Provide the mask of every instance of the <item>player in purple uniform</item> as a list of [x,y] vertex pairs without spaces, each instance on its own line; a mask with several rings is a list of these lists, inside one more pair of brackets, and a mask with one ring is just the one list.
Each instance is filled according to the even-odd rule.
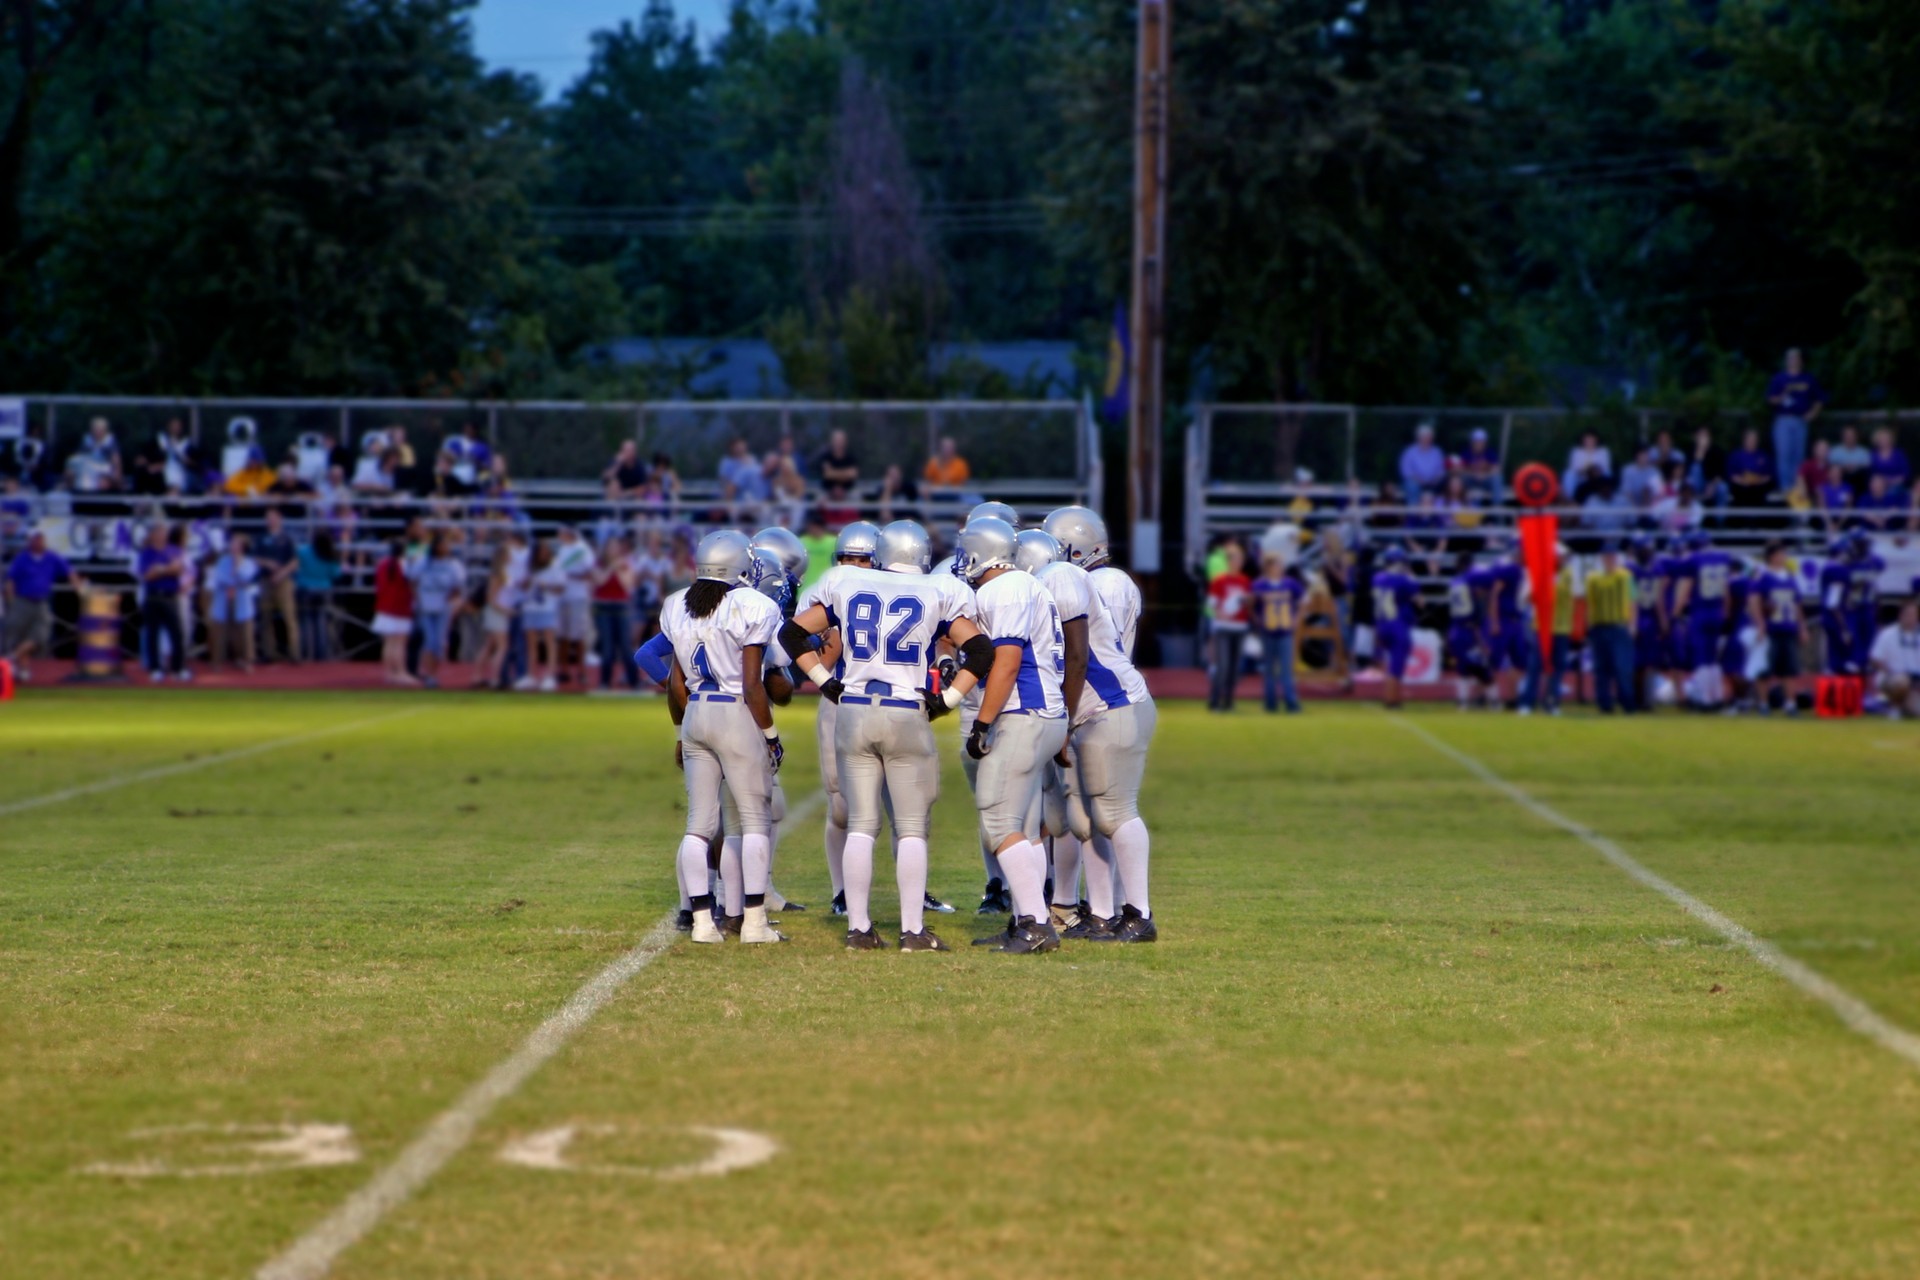
[[1635,622],[1635,665],[1634,688],[1639,707],[1648,711],[1654,707],[1653,680],[1666,663],[1664,635],[1662,630],[1664,581],[1654,541],[1648,535],[1638,535],[1631,542],[1629,568],[1634,580]]
[[1853,671],[1863,673],[1868,670],[1872,644],[1878,630],[1877,583],[1886,568],[1885,561],[1874,552],[1871,538],[1864,529],[1855,529],[1850,536],[1850,574],[1848,582],[1847,625],[1851,648],[1850,659]]
[[1459,707],[1463,711],[1472,706],[1484,706],[1492,676],[1487,655],[1489,647],[1484,606],[1489,571],[1474,567],[1469,556],[1462,555],[1447,589],[1449,622],[1447,650],[1455,672]]
[[1657,604],[1662,648],[1662,666],[1676,690],[1683,687],[1689,668],[1685,622],[1678,613],[1676,602],[1679,582],[1685,576],[1686,554],[1685,539],[1677,537],[1670,539],[1664,553],[1654,561],[1654,571],[1660,582]]
[[1689,550],[1675,594],[1675,611],[1686,623],[1688,638],[1687,666],[1701,679],[1703,705],[1716,706],[1725,701],[1717,659],[1725,624],[1734,563],[1730,555],[1714,547],[1706,533],[1695,533],[1689,540]]
[[[1744,633],[1751,620],[1749,608],[1750,597],[1755,592],[1757,572],[1736,560],[1729,578],[1725,628],[1721,638],[1718,661],[1729,707],[1747,706],[1747,683],[1748,653]],[[1764,644],[1764,629],[1759,634],[1759,643]]]
[[[1491,629],[1490,665],[1500,673],[1501,695],[1506,704],[1529,714],[1537,704],[1541,671],[1539,647],[1533,636],[1522,598],[1525,573],[1518,543],[1511,545],[1500,561],[1486,570],[1488,586],[1486,613]],[[1518,673],[1522,679],[1516,703],[1512,686],[1514,677],[1507,673]]]
[[1848,611],[1852,574],[1852,541],[1850,535],[1842,535],[1831,544],[1827,561],[1822,567],[1818,578],[1819,606],[1825,649],[1825,670],[1829,675],[1853,674],[1854,647],[1850,636]]
[[1776,541],[1767,546],[1765,566],[1754,579],[1750,603],[1751,618],[1765,639],[1767,663],[1759,682],[1762,711],[1770,711],[1784,704],[1789,714],[1798,713],[1795,685],[1800,675],[1799,652],[1808,635],[1797,578],[1788,562],[1786,545]]
[[1384,704],[1389,709],[1397,709],[1402,705],[1404,677],[1411,653],[1413,627],[1416,619],[1416,583],[1405,572],[1408,561],[1407,552],[1394,546],[1381,556],[1382,569],[1373,576],[1372,590],[1375,618],[1376,651],[1382,656],[1387,673],[1384,685]]

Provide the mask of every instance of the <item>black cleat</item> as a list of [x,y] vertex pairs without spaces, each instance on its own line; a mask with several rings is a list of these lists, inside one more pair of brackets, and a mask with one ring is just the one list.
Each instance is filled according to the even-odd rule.
[[843,890],[833,896],[828,913],[829,917],[844,917],[847,913],[845,894]]
[[956,910],[953,906],[937,898],[928,891],[923,897],[923,911],[950,914]]
[[1120,917],[1102,918],[1092,913],[1089,906],[1083,901],[1078,908],[1078,920],[1069,928],[1060,932],[1064,940],[1094,941],[1103,942],[1115,940],[1114,933]]
[[1009,916],[1006,927],[997,933],[973,939],[970,945],[978,947],[998,947],[1014,934],[1015,922],[1013,917]]
[[675,929],[680,932],[691,932],[693,925],[693,913],[690,908],[680,910],[677,914],[675,920]]
[[979,906],[976,911],[976,915],[991,915],[1011,911],[1011,901],[1009,892],[999,879],[988,880]]
[[730,916],[722,914],[716,914],[715,923],[721,933],[726,936],[733,937],[739,937],[744,916]]
[[917,933],[904,932],[900,935],[899,948],[900,952],[947,952],[953,950],[930,929],[924,929]]
[[1114,928],[1111,940],[1124,943],[1151,943],[1157,941],[1157,927],[1152,917],[1142,915],[1132,904],[1122,908],[1122,914]]
[[866,931],[848,930],[845,939],[846,950],[882,950],[883,944],[875,929],[870,926]]
[[1015,924],[1009,933],[994,950],[1004,953],[1015,954],[1037,954],[1059,950],[1061,939],[1050,923],[1038,921],[1030,917],[1021,917]]

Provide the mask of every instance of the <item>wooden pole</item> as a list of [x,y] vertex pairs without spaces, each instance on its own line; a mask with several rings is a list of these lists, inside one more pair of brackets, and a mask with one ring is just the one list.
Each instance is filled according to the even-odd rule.
[[1136,158],[1131,313],[1132,362],[1129,371],[1129,545],[1134,572],[1150,579],[1161,571],[1161,450],[1164,412],[1163,383],[1167,155],[1170,72],[1171,0],[1142,0],[1139,4],[1135,136]]

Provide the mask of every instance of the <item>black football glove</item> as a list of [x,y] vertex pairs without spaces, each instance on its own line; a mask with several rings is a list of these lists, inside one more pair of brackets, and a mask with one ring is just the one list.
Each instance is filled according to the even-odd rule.
[[965,749],[968,755],[977,761],[983,759],[990,751],[987,738],[991,725],[976,721],[965,743]]
[[777,736],[766,740],[766,746],[771,768],[775,774],[779,773],[784,757],[784,749],[781,741]]
[[949,713],[950,709],[942,696],[929,690],[923,690],[923,696],[927,716],[930,721],[936,720]]
[[953,685],[960,669],[959,663],[950,655],[941,657],[935,664],[935,668],[939,675],[941,688],[945,689]]
[[844,691],[844,684],[839,678],[835,677],[829,679],[820,689],[821,695],[837,705]]

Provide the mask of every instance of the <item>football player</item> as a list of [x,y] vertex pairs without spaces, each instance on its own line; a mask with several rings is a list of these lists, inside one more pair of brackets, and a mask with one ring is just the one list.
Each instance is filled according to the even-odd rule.
[[1461,555],[1447,590],[1449,622],[1447,649],[1454,666],[1458,707],[1463,712],[1474,706],[1484,706],[1492,675],[1487,658],[1489,643],[1484,604],[1487,595],[1488,571],[1474,566],[1470,555]]
[[1502,702],[1524,714],[1531,714],[1538,702],[1541,668],[1539,646],[1529,623],[1526,590],[1527,577],[1519,544],[1515,541],[1487,572],[1488,594],[1487,614],[1492,628],[1493,652],[1489,660],[1498,673]]
[[1407,573],[1408,557],[1403,548],[1390,547],[1381,556],[1381,570],[1374,575],[1372,589],[1375,619],[1376,651],[1383,657],[1386,674],[1383,688],[1384,704],[1388,710],[1397,710],[1402,706],[1404,677],[1411,654],[1412,633],[1417,613],[1417,585]]
[[[1150,898],[1150,833],[1137,808],[1149,748],[1157,723],[1157,707],[1132,660],[1142,602],[1139,588],[1125,571],[1111,564],[1107,528],[1098,513],[1074,505],[1051,512],[1042,526],[1061,546],[1065,561],[1086,571],[1092,595],[1088,632],[1087,696],[1096,696],[1106,709],[1076,733],[1073,750],[1080,795],[1093,829],[1083,851],[1088,897],[1084,930],[1074,929],[1075,937],[1145,944],[1158,939]],[[1113,913],[1112,885],[1119,882],[1119,915]]]
[[1768,544],[1764,567],[1756,578],[1750,595],[1750,610],[1753,623],[1764,640],[1767,657],[1764,672],[1759,681],[1760,707],[1764,714],[1783,704],[1789,715],[1798,713],[1794,687],[1799,677],[1799,651],[1808,634],[1797,576],[1790,565],[1785,544],[1778,541]]
[[1851,648],[1849,657],[1852,671],[1864,674],[1869,670],[1873,642],[1878,632],[1878,580],[1887,567],[1884,559],[1875,553],[1870,535],[1863,529],[1855,529],[1850,533],[1849,554],[1850,568],[1847,603],[1847,627]]
[[[1012,906],[1002,869],[984,827],[980,826],[978,837],[985,876],[985,886],[976,914],[985,915],[1011,912]],[[982,693],[977,687],[962,703],[960,708],[961,758],[963,774],[972,793],[976,786],[978,762],[964,750],[964,744],[973,727]],[[986,500],[974,506],[960,526],[963,533],[966,523],[977,517],[1001,519],[1017,530],[1019,521],[1017,511],[1007,503]],[[945,562],[949,573],[953,572],[953,557]]]
[[[815,600],[781,631],[787,649],[801,653],[802,670],[819,685],[824,699],[836,704],[835,747],[848,820],[842,863],[850,950],[878,950],[882,945],[869,913],[875,848],[885,805],[891,806],[901,913],[900,951],[929,952],[950,949],[924,924],[930,809],[938,793],[940,765],[929,720],[952,709],[992,667],[994,650],[976,621],[974,596],[953,578],[931,577],[930,541],[922,526],[903,519],[880,530],[874,568],[838,567],[816,584]],[[967,659],[953,686],[936,696],[926,688],[935,640],[950,634]],[[842,641],[842,676],[833,676],[810,650],[810,638],[837,626]]]
[[783,754],[763,678],[767,648],[775,641],[780,624],[779,606],[758,591],[735,589],[750,571],[752,556],[746,536],[728,529],[703,538],[695,553],[696,582],[666,601],[660,623],[674,649],[668,684],[670,712],[681,735],[675,752],[684,770],[688,801],[687,827],[677,859],[682,886],[693,914],[691,933],[695,943],[718,943],[724,938],[714,921],[708,862],[709,844],[721,834],[722,786],[730,786],[739,811],[742,846],[744,898],[740,940],[751,945],[785,940],[768,922],[765,901],[771,854],[771,791]]
[[[1086,693],[1089,617],[1095,605],[1087,572],[1064,561],[1060,543],[1040,528],[1018,533],[1015,567],[1034,576],[1050,593],[1060,616],[1064,643],[1062,691],[1071,737],[1081,725],[1105,711],[1097,695]],[[1040,821],[1050,868],[1050,921],[1065,938],[1080,924],[1079,880],[1082,843],[1091,836],[1090,824],[1081,801],[1070,746],[1047,764],[1042,788]]]
[[1849,630],[1850,587],[1853,571],[1851,559],[1851,535],[1842,535],[1831,544],[1827,561],[1822,567],[1818,581],[1819,601],[1826,654],[1825,670],[1831,675],[1853,674],[1853,646]]
[[1718,706],[1725,698],[1717,659],[1726,620],[1735,562],[1729,554],[1713,546],[1710,536],[1698,531],[1688,538],[1688,553],[1675,591],[1675,613],[1686,620],[1688,636],[1688,664],[1700,682],[1701,700],[1707,706]]
[[1656,706],[1654,683],[1658,674],[1666,665],[1664,640],[1662,628],[1664,582],[1655,544],[1651,537],[1643,534],[1634,536],[1630,545],[1630,568],[1634,584],[1636,697],[1639,708],[1650,711]]

